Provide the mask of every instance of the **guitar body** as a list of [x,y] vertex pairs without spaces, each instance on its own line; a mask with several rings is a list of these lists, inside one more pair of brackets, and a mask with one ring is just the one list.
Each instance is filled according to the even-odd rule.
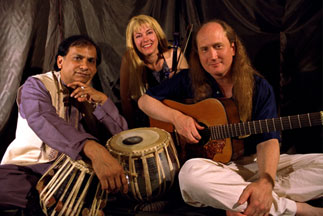
[[[198,122],[205,127],[217,125],[225,125],[229,123],[236,123],[240,121],[236,107],[232,100],[226,99],[220,101],[216,99],[212,98],[193,104],[184,104],[169,100],[164,100],[163,103],[168,106],[194,118]],[[200,132],[202,139],[198,144],[187,144],[179,137],[180,143],[179,156],[183,162],[189,158],[200,157],[208,158],[218,162],[226,163],[233,159],[235,159],[243,153],[243,144],[241,140],[227,138],[215,140],[210,139],[210,136],[204,135]],[[150,119],[151,126],[158,127],[170,132],[174,132],[174,127],[170,124],[153,119]]]
[[180,161],[184,162],[188,159],[196,157],[203,157],[211,159],[218,162],[226,163],[232,160],[235,160],[244,154],[244,149],[243,140],[233,138],[236,137],[245,137],[253,134],[268,133],[274,131],[280,131],[306,127],[321,126],[323,125],[323,111],[276,118],[257,120],[244,122],[240,122],[238,111],[234,103],[231,99],[224,99],[218,100],[213,98],[209,98],[194,104],[184,104],[169,100],[164,100],[163,103],[168,106],[194,118],[198,123],[205,127],[205,129],[199,131],[202,138],[198,144],[186,144],[180,137],[176,135],[173,125],[152,119],[150,119],[150,125],[152,126],[161,128],[173,134],[173,138],[175,143],[179,144],[180,148],[178,149]]

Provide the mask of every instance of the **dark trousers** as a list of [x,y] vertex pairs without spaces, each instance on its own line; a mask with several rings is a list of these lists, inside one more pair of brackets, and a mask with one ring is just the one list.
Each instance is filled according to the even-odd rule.
[[39,179],[42,175],[48,168],[51,164],[40,164],[29,166],[20,166],[9,164],[0,165],[0,209],[21,208],[26,208],[29,201],[30,203],[30,198],[34,198],[34,197],[38,198],[35,193],[36,192],[35,187]]

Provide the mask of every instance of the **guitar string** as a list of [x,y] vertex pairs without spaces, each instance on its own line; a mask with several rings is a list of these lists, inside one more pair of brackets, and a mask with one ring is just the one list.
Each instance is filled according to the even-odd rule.
[[[215,138],[221,139],[225,138],[238,136],[241,135],[245,135],[254,133],[255,134],[259,132],[263,133],[264,129],[263,126],[266,126],[267,132],[279,130],[283,130],[297,128],[302,128],[302,121],[304,127],[313,126],[322,124],[320,112],[315,113],[310,113],[299,115],[290,116],[277,118],[275,123],[274,117],[270,123],[267,119],[263,120],[253,121],[253,133],[252,131],[252,127],[250,127],[250,121],[246,122],[231,124],[215,126],[211,126],[212,130],[210,131],[207,130],[206,133],[209,136],[215,133]],[[241,125],[243,128],[245,134],[242,134]],[[247,124],[249,131],[246,130],[245,124]],[[281,126],[278,129],[277,126]]]

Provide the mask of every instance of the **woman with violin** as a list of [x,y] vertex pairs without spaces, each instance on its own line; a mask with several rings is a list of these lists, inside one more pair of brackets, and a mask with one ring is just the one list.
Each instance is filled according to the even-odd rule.
[[[138,109],[137,101],[141,95],[143,95],[148,87],[156,86],[164,80],[172,77],[177,72],[183,69],[188,68],[188,64],[184,56],[177,46],[169,46],[166,36],[158,22],[152,17],[145,15],[139,15],[132,18],[127,25],[126,34],[126,43],[127,49],[122,59],[120,70],[120,88],[122,108],[123,114],[127,120],[130,128],[149,126],[148,118]],[[174,44],[178,44],[176,41]]]

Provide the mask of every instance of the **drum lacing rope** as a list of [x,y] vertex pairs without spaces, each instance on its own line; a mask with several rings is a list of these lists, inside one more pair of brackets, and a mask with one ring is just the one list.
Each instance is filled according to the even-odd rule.
[[[48,170],[42,177],[38,186],[41,187],[41,181],[45,176],[50,174],[55,168],[58,171],[53,175],[51,179],[45,187],[41,190],[40,195],[41,200],[45,200],[41,204],[44,212],[47,216],[47,208],[55,204],[57,206],[53,209],[52,216],[56,213],[59,215],[72,215],[79,216],[83,206],[85,197],[87,193],[93,178],[95,174],[92,168],[82,160],[73,161],[66,155],[62,154],[53,164]],[[101,190],[101,194],[99,196],[95,196],[93,202],[92,201],[91,214],[89,215],[96,215],[100,209],[102,202],[107,199],[107,194]],[[58,201],[55,200],[54,195],[59,189],[68,177],[69,177],[68,181]],[[86,174],[91,176],[87,177],[87,181],[84,187],[82,187]],[[57,208],[58,203],[62,203],[62,205],[58,210]],[[101,186],[98,183],[97,188],[97,193]],[[67,194],[68,196],[63,204],[63,200]],[[79,191],[82,191],[80,195],[78,197]],[[104,195],[106,199],[101,199]],[[76,182],[74,181],[77,176]],[[71,190],[70,189],[71,186],[73,186]]]
[[107,203],[103,203],[104,201],[108,199],[108,195],[105,191],[100,189],[101,185],[99,184],[97,185],[96,194],[98,194],[100,190],[100,192],[99,196],[95,196],[93,202],[92,201],[91,212],[90,210],[89,215],[97,215],[99,214],[99,210],[100,210],[102,206],[102,202],[104,206]]
[[[159,185],[163,185],[162,190],[160,186],[158,192],[158,197],[162,192],[163,194],[166,190],[166,182],[164,181],[165,179],[165,171],[163,167],[162,166],[161,160],[159,154],[161,151],[166,145],[166,143],[164,143],[162,144],[163,148],[160,149],[158,153],[157,149],[155,152],[155,158],[156,164],[158,164],[157,168],[158,173],[158,177]],[[163,178],[163,182],[162,180]]]
[[[53,176],[46,186],[43,189],[40,193],[40,199],[44,198],[45,202],[44,201],[45,205],[50,201],[49,200],[53,195],[55,191],[54,190],[54,189],[59,187],[60,186],[62,182],[59,182],[58,179],[60,173],[64,173],[64,168],[69,165],[68,161],[63,161],[63,163],[61,166],[61,170],[60,168],[54,176],[53,174]],[[41,181],[44,177],[46,175],[50,173],[54,167],[55,168],[64,158],[65,160],[65,155],[61,155],[48,170],[42,177],[40,180]],[[47,197],[45,193],[45,192],[47,192]],[[47,207],[45,206],[45,208]]]
[[138,182],[138,174],[136,172],[135,165],[135,161],[132,153],[130,153],[128,158],[129,164],[129,168],[130,180],[132,179],[134,181],[130,181],[131,188],[132,193],[135,198],[138,196],[140,201],[141,199],[142,201],[142,196],[141,196],[139,187]]
[[[172,177],[174,177],[176,173],[175,173],[176,171],[171,160],[170,155],[168,152],[168,148],[167,148],[168,146],[164,146],[165,150],[166,153],[167,151],[167,154],[166,154],[170,169],[171,175],[171,184],[170,188],[172,186],[174,182],[174,178]],[[173,143],[171,138],[170,137],[171,142],[170,145],[169,145],[171,149],[175,156],[176,154],[177,156],[177,152],[175,147]],[[176,157],[174,157],[176,161],[175,160],[178,169],[180,168],[180,164],[178,158]]]

